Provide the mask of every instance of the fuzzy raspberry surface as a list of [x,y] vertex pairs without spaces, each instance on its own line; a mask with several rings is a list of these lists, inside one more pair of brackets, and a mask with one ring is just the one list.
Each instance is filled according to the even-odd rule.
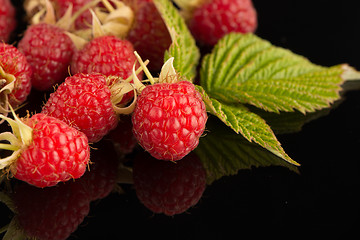
[[206,186],[206,174],[201,162],[197,156],[192,153],[188,155],[183,159],[175,164],[173,162],[159,161],[153,158],[149,155],[145,153],[137,156],[134,161],[133,171],[134,185],[137,197],[147,208],[156,213],[163,213],[170,216],[177,214],[183,213],[198,202],[202,196]]
[[20,41],[17,48],[25,55],[29,63],[32,67],[34,73],[32,81],[32,84],[35,89],[42,91],[51,90],[54,85],[63,81],[68,75],[68,68],[70,61],[75,49],[75,46],[69,37],[65,34],[64,30],[52,25],[44,23],[29,26],[25,32],[24,36]]
[[11,45],[1,42],[0,43],[0,66],[2,67],[6,74],[12,74],[16,78],[15,83],[14,89],[9,95],[9,103],[14,107],[18,106],[26,100],[31,90],[31,86],[32,70],[31,66],[29,65],[25,57],[18,49]]
[[128,3],[134,11],[135,15],[135,18],[133,26],[128,34],[127,39],[133,43],[134,47],[139,53],[142,58],[151,60],[148,67],[151,71],[156,71],[160,70],[163,64],[164,53],[169,47],[172,41],[170,35],[164,22],[158,11],[155,6],[152,0],[128,0]]
[[15,30],[17,23],[16,17],[16,13],[15,9],[10,0],[0,0],[0,42],[6,42],[10,39],[11,33]]
[[136,60],[134,53],[134,49],[132,44],[128,41],[112,36],[101,36],[94,39],[84,46],[84,48],[76,52],[73,57],[71,63],[71,71],[73,74],[80,73],[101,73],[107,76],[111,75],[120,77],[124,79],[128,78],[132,73],[132,68]]
[[257,25],[257,16],[256,11],[251,0],[210,0],[195,10],[189,24],[189,28],[197,41],[206,45],[215,45],[219,39],[228,33],[233,32],[247,33],[248,32],[255,32]]
[[29,239],[54,240],[63,240],[68,238],[78,227],[83,221],[88,214],[90,209],[90,202],[86,188],[81,179],[76,181],[71,181],[64,184],[59,184],[59,186],[47,188],[39,188],[23,183],[16,184],[12,198],[17,210],[17,217],[19,225]]
[[138,99],[137,104],[132,116],[133,130],[134,134],[140,145],[154,157],[158,159],[174,161],[181,159],[198,145],[200,137],[204,131],[207,118],[206,108],[199,92],[196,91],[194,85],[187,81],[181,81],[176,83],[160,83],[147,86],[141,93]]
[[34,115],[30,118],[24,120],[24,123],[33,128],[32,139],[30,145],[24,148],[11,170],[15,178],[21,180],[38,187],[45,187],[57,185],[57,183],[79,178],[85,173],[87,165],[89,162],[90,152],[87,137],[79,131],[71,127],[61,120],[40,113]]
[[106,134],[117,126],[118,121],[118,117],[115,112],[111,100],[111,92],[107,85],[106,79],[104,75],[96,73],[87,74],[79,73],[65,79],[64,83],[60,84],[55,92],[51,94],[48,100],[42,109],[42,113],[60,119],[82,131],[88,138],[90,142],[96,142],[103,138]]

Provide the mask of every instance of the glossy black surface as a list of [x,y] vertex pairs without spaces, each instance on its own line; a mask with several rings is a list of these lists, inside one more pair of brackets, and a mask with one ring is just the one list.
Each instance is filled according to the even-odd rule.
[[[296,236],[332,236],[338,239],[346,239],[346,236],[356,233],[360,225],[360,166],[359,162],[360,136],[360,90],[345,93],[342,103],[327,115],[306,124],[301,132],[277,136],[286,152],[296,161],[301,164],[298,174],[283,167],[262,167],[249,170],[240,170],[236,176],[223,177],[207,187],[198,204],[183,214],[170,217],[160,214],[154,214],[140,203],[131,185],[123,185],[125,194],[112,193],[106,198],[91,202],[89,214],[69,239],[126,239],[132,237],[179,239],[253,239],[248,236],[256,236],[264,234],[268,237],[285,236],[289,238]],[[360,36],[359,32],[360,20],[358,13],[360,9],[358,1],[345,0],[336,2],[317,0],[277,0],[273,1],[253,0],[258,13],[259,24],[256,34],[274,44],[291,50],[310,59],[314,63],[325,66],[347,63],[360,71]],[[12,214],[5,206],[1,205],[0,226],[8,223]],[[43,100],[37,99],[42,93],[34,93],[30,98],[30,105],[37,109]],[[135,154],[130,154],[128,158],[132,158]]]

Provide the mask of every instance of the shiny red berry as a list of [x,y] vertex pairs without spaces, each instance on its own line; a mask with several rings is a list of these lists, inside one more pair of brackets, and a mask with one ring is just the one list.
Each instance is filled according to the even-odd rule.
[[137,104],[132,116],[133,130],[134,134],[140,145],[154,157],[158,159],[174,161],[181,159],[190,152],[197,147],[200,137],[204,131],[207,118],[206,108],[200,94],[195,88],[193,84],[187,81],[182,81],[174,83],[159,83],[147,86],[141,93],[138,99]]
[[251,0],[208,0],[206,3],[195,9],[189,23],[189,28],[197,41],[206,45],[215,45],[220,38],[231,32],[239,32],[241,33],[254,32],[257,26],[257,16],[256,11]]

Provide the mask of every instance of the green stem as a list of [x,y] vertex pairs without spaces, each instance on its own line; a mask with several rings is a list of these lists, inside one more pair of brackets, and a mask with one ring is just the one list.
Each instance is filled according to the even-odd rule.
[[0,149],[6,150],[15,151],[19,150],[20,148],[19,146],[11,145],[13,144],[8,144],[0,143]]
[[138,60],[138,61],[143,69],[143,70],[148,78],[151,84],[154,84],[155,82],[154,78],[153,77],[143,61],[138,53],[135,51],[134,53],[136,57]]
[[106,0],[101,0],[101,2],[105,5],[106,9],[110,12],[113,12],[115,10],[110,3]]
[[75,22],[75,21],[82,13],[91,8],[97,5],[100,1],[101,0],[96,0],[92,1],[88,3],[83,6],[73,14],[70,21],[71,23]]

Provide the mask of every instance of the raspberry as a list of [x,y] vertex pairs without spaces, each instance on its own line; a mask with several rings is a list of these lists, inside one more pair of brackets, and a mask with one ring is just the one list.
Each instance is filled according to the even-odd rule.
[[146,86],[139,96],[136,106],[132,116],[133,130],[134,134],[141,146],[153,156],[158,159],[175,161],[180,159],[193,150],[198,145],[199,139],[204,130],[207,117],[205,105],[200,94],[195,88],[193,84],[187,81],[181,81],[173,83],[158,83]]
[[170,35],[164,22],[152,0],[128,0],[128,4],[134,9],[135,14],[135,18],[133,26],[128,34],[127,39],[133,43],[134,47],[144,59],[150,60],[148,67],[151,71],[156,71],[160,70],[163,63],[164,56],[164,52],[168,49],[172,41]]
[[90,208],[90,199],[89,199],[86,187],[82,181],[77,181],[73,182],[68,182],[64,184],[59,184],[59,186],[41,189],[24,183],[20,183],[15,186],[15,191],[12,197],[12,199],[17,210],[17,214],[16,218],[20,227],[30,239],[53,240],[61,240],[66,239],[78,228],[79,224],[83,222],[84,218],[88,215]]
[[201,162],[195,154],[190,154],[180,161],[175,164],[171,162],[158,161],[147,154],[140,154],[134,159],[133,174],[135,191],[138,198],[147,208],[156,213],[163,213],[170,216],[177,214],[183,213],[191,207],[198,203],[206,187],[206,174]]
[[21,180],[38,187],[54,186],[59,182],[64,182],[70,179],[80,178],[84,173],[89,160],[90,152],[87,137],[82,133],[66,124],[66,123],[58,119],[40,113],[34,115],[30,118],[26,118],[21,120],[14,116],[15,120],[0,115],[0,117],[6,120],[11,124],[14,134],[9,133],[3,133],[1,140],[5,140],[10,142],[10,144],[2,144],[0,148],[14,151],[10,156],[0,159],[0,168],[8,168],[15,178]]
[[15,9],[10,0],[0,0],[0,42],[8,42],[10,38],[13,31],[14,31],[17,24],[16,18],[16,14]]
[[64,30],[54,25],[43,23],[39,23],[28,27],[23,38],[20,41],[17,48],[25,55],[29,63],[33,69],[34,75],[32,80],[32,84],[34,88],[41,91],[50,90],[54,85],[63,81],[68,75],[68,68],[72,55],[75,50],[75,46],[70,38],[66,35]]
[[[14,107],[16,107],[23,103],[27,98],[31,90],[31,84],[32,70],[26,59],[24,55],[13,46],[5,43],[0,43],[0,80],[5,82],[0,82],[0,89],[1,107],[6,111],[7,109],[6,104],[10,104]],[[0,112],[5,112],[3,111],[0,110]],[[15,84],[12,86],[10,85]]]
[[240,33],[254,32],[257,26],[257,15],[251,0],[209,0],[204,4],[195,9],[189,22],[189,28],[196,39],[201,43],[208,45],[215,45],[218,40],[226,34],[232,32],[242,32]]
[[42,113],[60,119],[77,128],[87,136],[90,142],[97,142],[110,131],[116,127],[118,122],[118,117],[113,107],[113,104],[111,100],[111,92],[107,85],[107,81],[104,75],[96,73],[88,74],[79,73],[65,79],[65,82],[60,85],[55,92],[51,94],[48,100],[42,109]]
[[134,50],[132,45],[129,41],[125,40],[112,36],[104,36],[95,38],[88,43],[80,50],[75,52],[71,62],[71,71],[73,74],[80,73],[93,73],[91,72],[101,73],[107,76],[111,75],[120,77],[124,79],[128,78],[132,73],[132,67],[136,60],[134,53],[133,55]]

